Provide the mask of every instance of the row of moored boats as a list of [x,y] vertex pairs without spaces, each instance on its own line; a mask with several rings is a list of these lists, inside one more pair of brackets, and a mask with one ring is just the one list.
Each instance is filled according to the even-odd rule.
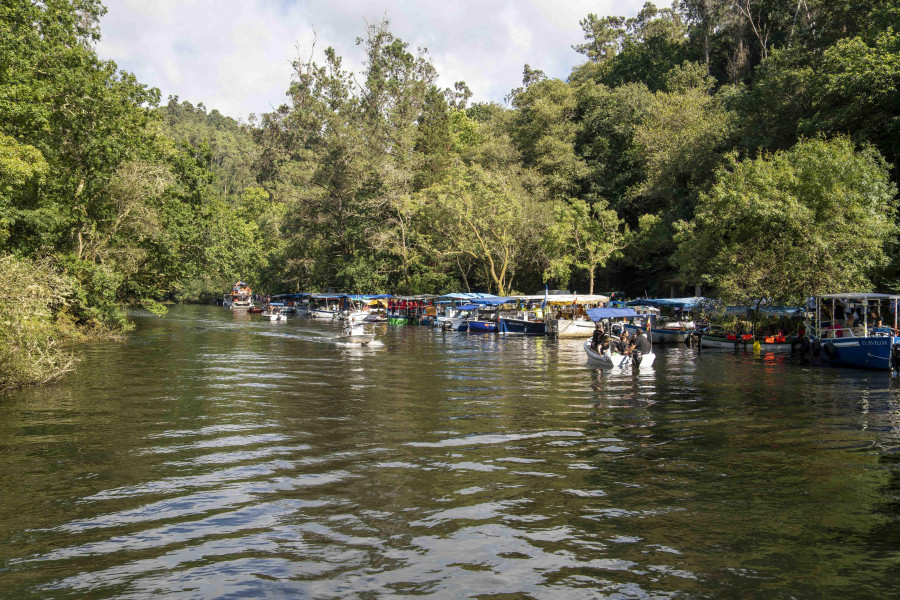
[[[713,301],[699,297],[614,301],[608,296],[545,292],[539,295],[502,297],[476,293],[413,296],[303,293],[278,295],[261,301],[244,282],[238,282],[222,301],[229,308],[260,312],[263,317],[277,322],[293,315],[340,322],[350,342],[367,343],[375,338],[372,330],[364,326],[382,322],[394,325],[426,325],[442,331],[553,336],[563,338],[585,338],[585,352],[590,360],[603,366],[651,367],[655,360],[651,345],[687,343],[703,349],[744,350],[765,353],[800,353],[817,363],[900,371],[900,341],[897,326],[899,296],[873,293],[828,294],[814,298],[804,307],[761,306],[753,307],[716,307]],[[742,317],[731,322],[776,322],[786,327],[758,331],[724,327],[706,321],[709,314]],[[651,346],[650,351],[634,353],[632,349],[640,331]],[[629,344],[621,353],[623,333]]]

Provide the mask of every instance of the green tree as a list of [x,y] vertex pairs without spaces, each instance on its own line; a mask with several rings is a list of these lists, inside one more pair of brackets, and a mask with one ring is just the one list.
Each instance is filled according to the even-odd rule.
[[629,231],[615,211],[608,208],[605,202],[599,201],[590,206],[584,200],[572,199],[567,202],[560,202],[556,205],[552,221],[544,236],[544,243],[550,257],[549,265],[544,274],[546,279],[554,279],[566,284],[570,281],[572,267],[588,271],[589,281],[589,294],[594,294],[596,269],[604,267],[609,259],[614,257],[627,246]]
[[487,170],[479,165],[457,165],[444,183],[427,188],[420,193],[419,200],[424,219],[428,224],[428,231],[422,235],[423,243],[431,252],[438,253],[446,259],[463,256],[474,261],[488,287],[501,296],[512,292],[517,273],[533,259],[542,227],[541,212],[535,201],[522,185],[521,179],[514,174]]
[[702,194],[692,223],[678,223],[678,249],[673,259],[686,279],[708,283],[725,301],[744,301],[765,298],[786,302],[800,302],[814,294],[868,289],[877,270],[888,262],[887,247],[897,234],[895,199],[896,187],[889,179],[887,165],[874,148],[866,147],[857,151],[847,137],[827,141],[820,139],[803,141],[789,150],[740,161],[733,155],[728,166],[718,171],[716,181],[709,193]]

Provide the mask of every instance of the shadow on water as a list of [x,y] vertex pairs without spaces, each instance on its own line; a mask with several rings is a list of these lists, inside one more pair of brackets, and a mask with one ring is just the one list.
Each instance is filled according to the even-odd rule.
[[648,371],[602,371],[587,366],[580,341],[435,332],[427,328],[379,326],[380,347],[344,347],[332,340],[339,331],[333,324],[296,318],[280,324],[212,307],[176,307],[165,320],[138,314],[138,330],[124,343],[86,346],[78,372],[59,384],[0,397],[0,598],[392,597],[397,596],[557,598],[638,597],[889,597],[898,584],[900,383],[882,373],[813,368],[789,357],[659,347],[656,364]]

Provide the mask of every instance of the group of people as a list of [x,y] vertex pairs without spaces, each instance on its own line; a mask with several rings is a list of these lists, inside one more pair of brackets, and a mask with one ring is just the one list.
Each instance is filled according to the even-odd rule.
[[590,346],[592,350],[602,353],[609,349],[613,352],[623,355],[630,355],[636,352],[643,354],[649,353],[652,349],[652,345],[644,333],[643,328],[638,328],[635,333],[630,337],[623,327],[618,336],[610,336],[603,327],[602,323],[598,322],[592,335]]
[[892,328],[885,325],[876,307],[870,307],[864,319],[864,309],[861,305],[854,308],[845,308],[841,302],[836,302],[832,312],[827,305],[823,306],[822,320],[831,324],[825,328],[825,337],[839,338],[844,337],[859,337],[867,334],[865,324],[869,335],[894,335],[898,333]]

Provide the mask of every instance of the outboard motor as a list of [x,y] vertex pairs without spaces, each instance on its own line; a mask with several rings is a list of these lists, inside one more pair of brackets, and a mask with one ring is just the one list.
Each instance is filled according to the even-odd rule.
[[897,376],[900,372],[900,344],[894,344],[891,346],[890,361],[891,371],[893,376]]
[[633,370],[638,370],[642,360],[642,354],[639,350],[635,349],[631,353],[632,360],[632,364]]

